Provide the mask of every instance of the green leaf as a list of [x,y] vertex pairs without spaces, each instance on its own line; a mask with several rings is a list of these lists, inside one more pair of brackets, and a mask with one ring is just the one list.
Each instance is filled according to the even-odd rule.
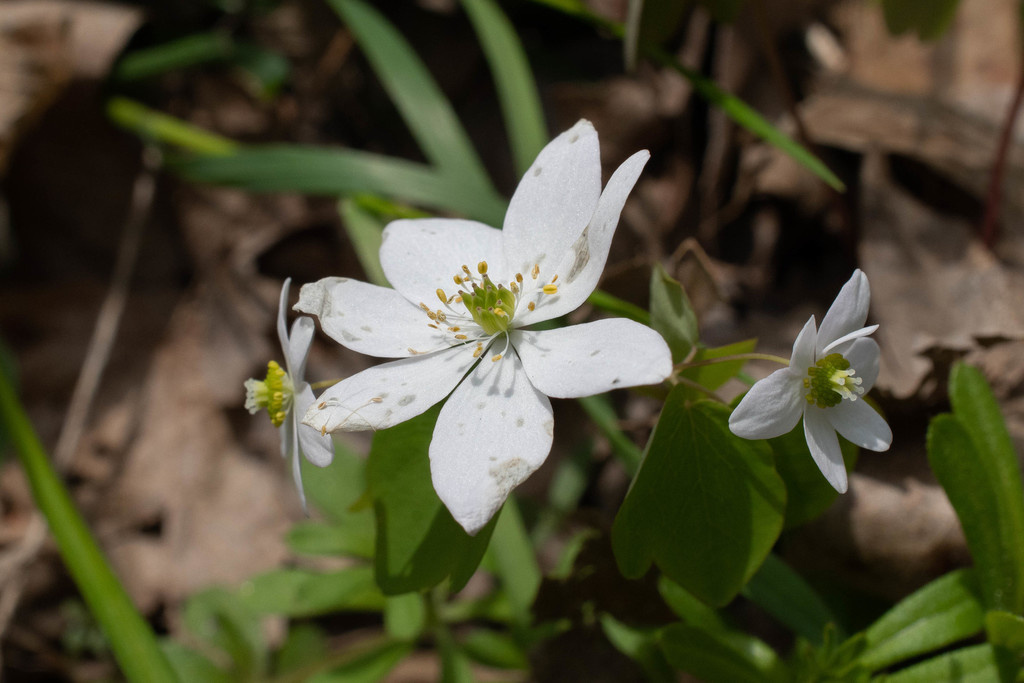
[[623,43],[624,60],[628,71],[633,71],[636,66],[639,44],[644,43],[661,45],[677,31],[683,19],[691,8],[692,3],[687,0],[629,0],[627,15],[624,26]]
[[494,538],[489,550],[493,557],[497,573],[519,623],[528,624],[531,619],[531,608],[541,582],[541,575],[530,539],[527,533],[515,498],[510,496],[500,512],[494,534]]
[[344,664],[333,668],[329,671],[317,674],[307,679],[305,683],[376,683],[385,679],[388,673],[403,659],[412,653],[414,649],[414,644],[400,642],[388,642],[359,653]]
[[1008,683],[1013,680],[1012,674],[1006,678],[1001,668],[1006,665],[1001,663],[998,650],[988,643],[964,648],[940,655],[886,676],[885,683],[935,683],[939,681],[949,681],[957,683],[997,683],[1001,681]]
[[924,40],[934,40],[942,36],[951,24],[959,4],[959,0],[881,0],[885,19],[889,31],[897,35],[913,30]]
[[645,325],[650,325],[650,316],[649,312],[630,302],[598,289],[592,292],[587,299],[587,303],[600,310],[610,313],[615,316],[630,319]]
[[494,192],[477,189],[470,191],[463,180],[419,163],[358,150],[294,145],[241,146],[229,155],[192,157],[167,160],[168,166],[190,181],[231,186],[254,192],[296,192],[315,195],[340,196],[364,193],[377,194],[440,210],[456,212],[492,225],[501,225],[507,202]]
[[118,61],[112,73],[112,78],[119,81],[127,82],[149,78],[174,70],[183,69],[201,64],[228,58],[234,50],[234,40],[230,35],[220,30],[193,34],[152,47],[131,51]]
[[985,627],[990,643],[1008,650],[1013,653],[1019,658],[1024,656],[1024,617],[1002,611],[991,611],[985,615]]
[[382,233],[385,226],[373,213],[362,208],[360,204],[350,199],[342,199],[337,206],[344,227],[358,259],[367,277],[368,281],[379,286],[389,287],[389,285],[380,262],[379,253],[382,240]]
[[227,672],[223,671],[203,655],[176,642],[168,640],[163,640],[160,646],[176,676],[178,681],[201,681],[205,683],[235,683],[236,679]]
[[412,592],[388,597],[385,605],[384,618],[385,629],[389,635],[396,640],[405,641],[415,641],[423,632],[426,625],[427,613],[423,595],[417,592]]
[[[709,390],[714,391],[738,374],[745,365],[746,360],[740,359],[710,364],[697,367],[686,368],[679,375],[699,384]],[[723,358],[735,355],[751,353],[756,347],[757,339],[750,339],[720,347],[700,349],[692,360],[693,363]],[[690,396],[695,399],[703,396],[690,389]]]
[[367,511],[362,511],[368,522],[367,526],[359,525],[348,526],[343,523],[331,523],[316,521],[305,521],[295,524],[287,534],[288,545],[294,552],[302,554],[328,556],[348,556],[372,560],[374,549],[374,538],[371,514]]
[[[828,482],[821,473],[809,451],[801,422],[793,430],[782,436],[767,440],[774,454],[776,470],[785,482],[788,494],[785,525],[786,529],[794,528],[818,517],[833,504],[839,494]],[[840,437],[840,448],[847,470],[852,470],[858,459],[860,448]]]
[[672,683],[677,679],[659,647],[658,632],[653,629],[637,629],[620,622],[609,614],[602,614],[600,618],[601,627],[605,635],[615,648],[641,665],[647,675],[648,680],[657,683]]
[[114,124],[132,132],[147,142],[178,146],[187,151],[212,157],[230,155],[236,152],[238,145],[235,141],[209,132],[176,118],[148,108],[137,102],[121,97],[112,97],[107,103],[106,113]]
[[671,665],[689,673],[708,683],[753,683],[780,682],[789,680],[785,666],[770,647],[758,639],[740,632],[710,632],[685,624],[680,623],[670,625],[663,630],[660,637],[661,647]]
[[278,676],[303,670],[325,660],[329,653],[328,638],[324,630],[312,623],[298,623],[290,626],[286,639],[276,654],[274,670]]
[[769,553],[760,569],[751,579],[744,589],[744,595],[793,631],[815,645],[821,645],[826,626],[832,624],[836,629],[837,621],[821,598],[807,582],[776,555]]
[[435,493],[431,483],[428,449],[440,406],[436,406],[425,414],[375,434],[368,464],[368,477],[377,520],[375,571],[377,582],[384,593],[392,595],[431,588],[450,576],[452,591],[459,591],[474,573],[488,545],[496,520],[492,521],[474,536],[470,536],[456,523]]
[[471,631],[461,640],[461,648],[468,657],[487,666],[502,669],[517,669],[524,670],[529,668],[529,663],[524,652],[511,636],[488,629],[479,628]]
[[724,632],[730,630],[718,611],[709,607],[676,583],[663,575],[659,577],[658,589],[663,599],[672,611],[686,623],[706,631]]
[[341,611],[376,611],[384,609],[384,597],[375,585],[372,568],[365,566],[356,566],[334,572],[322,573],[307,570],[291,569],[275,570],[252,578],[243,585],[239,592],[246,607],[259,614],[271,614],[297,617],[318,615]]
[[610,443],[614,454],[618,457],[628,474],[633,475],[639,470],[642,454],[640,449],[628,436],[624,434],[619,426],[617,416],[607,395],[596,395],[577,399],[591,419]]
[[928,455],[931,466],[957,513],[978,572],[978,577],[987,607],[1024,614],[1024,507],[1024,492],[1018,460],[995,399],[980,371],[958,363],[952,370],[950,381],[950,397],[955,415],[941,415],[932,420],[928,433]]
[[428,160],[447,176],[458,180],[468,195],[478,191],[494,193],[489,178],[473,146],[447,98],[438,86],[423,63],[400,33],[371,5],[358,0],[328,0],[328,4],[334,9],[352,32],[367,58]]
[[652,270],[650,284],[651,327],[661,334],[667,342],[672,354],[673,361],[678,363],[687,357],[691,350],[700,341],[696,314],[681,284],[670,276],[659,262]]
[[770,449],[761,442],[744,440],[732,434],[728,427],[729,408],[720,404],[702,401],[690,405],[681,385],[672,389],[648,446],[644,461],[617,515],[612,532],[613,547],[621,572],[629,578],[639,578],[654,561],[666,576],[711,605],[723,605],[730,601],[761,565],[781,531],[786,497],[784,484],[773,468]]
[[267,668],[268,653],[258,616],[240,597],[222,588],[212,588],[195,594],[189,598],[184,607],[183,620],[186,628],[202,640],[226,653],[233,665],[232,672],[237,680],[251,680],[265,672]]
[[901,601],[870,626],[865,633],[867,646],[860,658],[861,664],[872,670],[878,670],[912,657],[933,651],[978,633],[981,629],[984,611],[974,573],[968,570],[959,570],[936,579]]
[[524,175],[547,141],[548,137],[538,91],[530,69],[526,54],[513,26],[494,0],[462,0],[462,4],[478,36],[492,72],[510,141],[516,168],[519,175]]

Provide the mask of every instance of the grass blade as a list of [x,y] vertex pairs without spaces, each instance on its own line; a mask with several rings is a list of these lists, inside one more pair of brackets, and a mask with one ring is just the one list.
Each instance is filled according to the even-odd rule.
[[523,47],[511,23],[494,0],[462,0],[462,4],[479,38],[491,69],[509,136],[517,174],[524,175],[548,140],[543,113],[537,88]]

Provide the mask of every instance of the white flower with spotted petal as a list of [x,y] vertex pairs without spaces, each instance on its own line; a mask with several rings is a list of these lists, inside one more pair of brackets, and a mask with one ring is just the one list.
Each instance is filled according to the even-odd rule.
[[789,433],[803,417],[805,437],[811,454],[825,478],[840,493],[847,491],[847,475],[836,432],[855,444],[873,451],[886,451],[891,444],[892,436],[889,426],[877,412],[858,398],[873,387],[879,371],[879,347],[874,340],[867,338],[878,326],[864,326],[868,313],[870,290],[866,276],[858,268],[840,292],[817,330],[812,315],[795,340],[790,365],[755,383],[730,416],[730,430],[738,436],[749,439],[769,439]]
[[312,389],[304,380],[305,365],[316,327],[310,317],[300,317],[294,321],[289,336],[286,325],[286,315],[291,278],[285,280],[280,294],[277,329],[285,358],[284,370],[276,361],[269,361],[267,374],[264,380],[248,379],[245,384],[247,394],[245,406],[252,415],[265,408],[273,424],[281,430],[282,455],[291,460],[294,480],[304,507],[305,499],[300,467],[302,456],[318,467],[325,467],[331,463],[333,456],[333,445],[331,437],[301,423],[299,419],[316,400]]
[[548,397],[582,397],[618,388],[662,382],[671,372],[671,355],[665,342],[654,330],[628,320],[610,319],[554,330],[528,331],[522,327],[561,316],[580,306],[597,285],[623,205],[650,155],[645,150],[633,155],[616,170],[602,193],[598,136],[592,125],[583,119],[546,146],[521,181],[511,201],[502,231],[473,221],[442,218],[394,221],[385,229],[379,258],[393,290],[343,278],[329,278],[304,286],[296,310],[318,316],[325,333],[353,351],[396,359],[354,375],[327,390],[307,413],[303,421],[324,433],[342,430],[385,429],[418,415],[451,394],[439,415],[429,450],[433,486],[456,520],[471,534],[483,527],[517,486],[545,461],[553,441],[553,415]]

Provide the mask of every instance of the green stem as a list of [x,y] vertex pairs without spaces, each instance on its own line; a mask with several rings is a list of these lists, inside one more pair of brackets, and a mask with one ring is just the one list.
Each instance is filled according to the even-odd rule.
[[29,482],[35,501],[45,516],[66,565],[87,604],[109,640],[114,654],[126,677],[133,682],[176,683],[177,679],[149,626],[136,609],[109,565],[54,469],[22,407],[6,374],[0,372],[0,419],[15,447]]
[[601,290],[594,290],[588,298],[588,303],[598,309],[630,319],[645,325],[650,325],[650,316],[649,312],[629,302]]
[[754,353],[746,353],[742,354],[737,354],[694,362],[683,362],[674,367],[675,371],[679,372],[687,369],[740,360],[764,360],[778,363],[786,366],[790,365],[789,359],[770,354]]
[[171,144],[201,155],[221,156],[233,154],[240,147],[235,141],[206,131],[173,117],[151,109],[135,101],[123,97],[115,96],[107,102],[107,115],[117,125],[135,133],[144,139],[163,144]]

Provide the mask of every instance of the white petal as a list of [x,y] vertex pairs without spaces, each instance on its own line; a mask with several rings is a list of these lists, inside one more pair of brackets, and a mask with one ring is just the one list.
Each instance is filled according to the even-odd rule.
[[825,356],[834,351],[845,355],[844,350],[851,342],[857,339],[871,335],[878,329],[879,325],[875,325],[867,326],[853,331],[827,344],[822,351]]
[[541,280],[548,283],[553,275],[558,274],[558,293],[541,297],[534,312],[522,310],[517,315],[517,322],[522,325],[550,319],[565,314],[579,307],[596,287],[604,267],[619,218],[626,200],[650,156],[645,149],[633,155],[622,164],[611,177],[601,196],[594,214],[586,228],[557,262],[553,272],[542,272]]
[[649,327],[624,319],[607,319],[584,324],[543,331],[513,331],[512,340],[532,384],[543,393],[556,398],[575,398],[605,392],[611,389],[660,383],[672,372],[671,353],[663,338]]
[[309,384],[302,383],[301,388],[297,388],[293,413],[294,417],[286,422],[294,422],[301,454],[311,463],[318,467],[325,467],[332,462],[334,453],[332,436],[322,434],[313,428],[298,421],[317,400]]
[[440,412],[429,450],[432,480],[437,493],[455,519],[468,533],[473,534],[483,527],[505,501],[509,493],[541,465],[549,454],[553,438],[553,417],[549,399],[531,385],[516,354],[510,351],[500,362],[484,360],[453,393]]
[[287,308],[291,278],[286,278],[283,284],[279,297],[279,305],[277,321],[277,330],[280,343],[286,354],[286,361],[289,349],[289,340],[287,332],[286,320]]
[[287,370],[294,384],[300,382],[304,379],[305,366],[315,331],[315,325],[312,319],[302,315],[293,322],[287,344],[284,349]]
[[848,282],[844,285],[826,314],[819,329],[817,349],[820,355],[825,346],[857,329],[863,328],[867,317],[870,298],[870,288],[866,275],[857,268]]
[[[325,334],[350,349],[360,353],[379,357],[398,358],[427,353],[451,346],[452,341],[440,331],[430,327],[431,321],[423,310],[411,304],[395,290],[345,278],[332,277],[303,285],[295,310],[317,316]],[[440,304],[435,294],[434,302]]]
[[844,357],[850,362],[852,369],[856,372],[855,376],[861,378],[862,382],[861,387],[866,393],[872,389],[879,373],[880,353],[878,345],[873,339],[861,338],[854,341],[843,353]]
[[456,291],[452,276],[461,273],[461,266],[466,265],[476,276],[478,263],[487,261],[489,274],[495,283],[503,282],[507,285],[508,276],[504,263],[501,231],[475,221],[441,218],[396,220],[385,227],[380,254],[381,264],[387,278],[394,288],[417,307],[422,302],[433,309],[441,306],[435,290],[442,287],[450,297]]
[[873,451],[886,451],[890,446],[892,439],[892,433],[886,422],[872,407],[862,400],[852,401],[844,400],[838,405],[823,411],[826,417],[835,430],[850,442]]
[[806,402],[801,389],[803,381],[788,368],[782,368],[754,384],[730,415],[729,424],[730,430],[739,437],[750,439],[765,439],[778,437],[791,431],[799,420]]
[[521,180],[510,202],[503,226],[506,262],[513,276],[516,271],[526,275],[535,264],[540,265],[542,271],[549,272],[577,238],[591,219],[601,193],[601,165],[597,133],[589,121],[582,120],[547,144]]
[[805,437],[812,457],[826,479],[839,493],[845,493],[847,489],[847,474],[839,444],[835,431],[825,414],[825,410],[810,406],[804,411],[804,425]]
[[815,319],[813,314],[804,326],[794,342],[790,364],[791,370],[801,377],[805,376],[808,368],[812,367],[815,363],[815,350],[817,339],[817,332],[815,326]]
[[382,364],[356,374],[327,389],[305,414],[301,422],[323,432],[374,430],[384,429],[419,415],[445,397],[457,384],[475,361],[470,347],[460,346],[426,355],[403,359]]

